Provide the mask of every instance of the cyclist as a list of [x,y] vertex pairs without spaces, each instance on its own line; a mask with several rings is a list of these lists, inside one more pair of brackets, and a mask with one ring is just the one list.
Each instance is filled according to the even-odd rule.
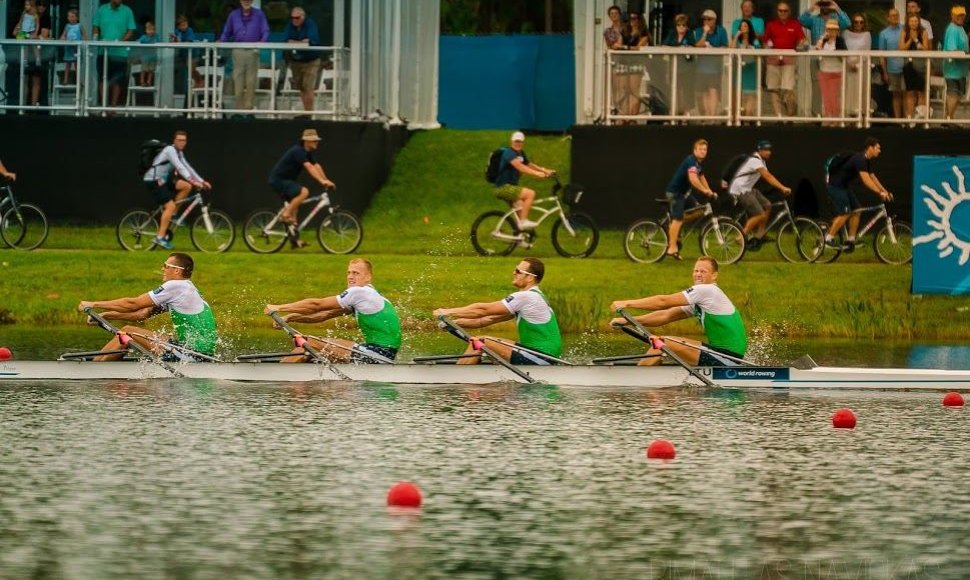
[[839,244],[834,238],[848,220],[848,236],[843,250],[847,253],[854,251],[861,214],[852,210],[859,209],[860,204],[854,193],[850,188],[850,184],[857,176],[865,187],[877,194],[885,203],[894,197],[879,181],[871,169],[871,161],[881,154],[881,143],[876,137],[867,137],[864,150],[853,154],[840,164],[837,156],[832,159],[827,173],[828,191],[834,205],[836,214],[825,236],[825,245],[832,248],[837,248]]
[[158,204],[165,206],[159,219],[159,229],[152,243],[170,250],[172,245],[166,234],[172,218],[176,210],[177,203],[186,198],[193,188],[211,189],[211,184],[200,176],[185,158],[184,151],[187,144],[187,132],[179,129],[174,135],[172,144],[164,147],[154,158],[151,166],[143,176],[143,182]]
[[786,196],[791,194],[792,189],[784,185],[769,172],[765,164],[772,154],[772,144],[767,140],[760,140],[756,146],[756,151],[752,154],[739,166],[727,188],[735,203],[739,203],[749,217],[742,228],[747,239],[746,245],[749,250],[757,250],[762,244],[771,211],[771,203],[755,186],[759,180],[763,179]]
[[0,176],[6,179],[10,179],[12,181],[16,181],[16,174],[8,170],[0,160]]
[[708,184],[701,165],[708,153],[708,142],[704,139],[698,139],[693,145],[693,151],[681,163],[666,187],[666,196],[670,206],[671,219],[668,233],[669,239],[666,255],[675,259],[682,260],[678,247],[679,232],[684,221],[690,221],[700,216],[696,214],[689,217],[685,220],[685,210],[698,205],[696,198],[691,193],[692,188],[712,198],[716,198],[716,194]]
[[503,151],[495,184],[497,197],[506,201],[518,210],[518,227],[523,230],[533,229],[539,224],[528,219],[529,212],[533,204],[536,195],[534,190],[518,185],[520,175],[524,173],[537,177],[546,178],[553,175],[555,171],[530,162],[523,148],[525,138],[524,133],[517,131],[511,135],[511,146]]
[[328,178],[321,165],[314,160],[312,154],[318,147],[321,140],[315,129],[305,129],[302,134],[300,144],[290,147],[277,162],[269,175],[268,182],[271,188],[285,200],[286,204],[281,218],[286,224],[292,246],[297,249],[306,246],[306,242],[299,240],[296,228],[299,206],[309,197],[309,190],[296,181],[304,168],[312,178],[325,187],[332,187],[336,184]]

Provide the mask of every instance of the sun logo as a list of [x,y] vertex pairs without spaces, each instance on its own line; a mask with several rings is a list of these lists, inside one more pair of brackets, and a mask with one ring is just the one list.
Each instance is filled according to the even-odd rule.
[[[926,222],[931,228],[930,233],[913,238],[913,246],[939,240],[936,244],[941,260],[955,251],[959,252],[958,264],[964,266],[970,259],[970,211],[970,194],[966,191],[964,174],[955,164],[952,168],[957,180],[958,192],[946,181],[940,185],[949,197],[945,197],[927,185],[922,185],[921,189],[926,195],[922,200],[930,211],[938,220],[931,219]],[[961,219],[953,219],[956,213],[964,214]],[[958,233],[955,226],[961,224]],[[968,238],[962,240],[960,235]]]

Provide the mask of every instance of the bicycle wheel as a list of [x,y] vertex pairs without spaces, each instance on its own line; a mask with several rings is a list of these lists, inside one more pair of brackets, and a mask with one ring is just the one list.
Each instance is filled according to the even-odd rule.
[[346,254],[354,252],[360,245],[363,235],[363,230],[359,220],[353,213],[345,210],[338,210],[320,220],[317,234],[318,242],[325,251],[334,254]]
[[246,246],[253,252],[265,254],[277,252],[283,247],[287,240],[285,224],[278,220],[275,212],[264,210],[258,210],[248,216],[244,224],[243,232],[243,240]]
[[912,229],[907,223],[894,220],[892,224],[892,231],[893,237],[890,237],[890,228],[888,224],[879,230],[874,239],[874,250],[877,257],[886,264],[899,265],[909,263],[912,259]]
[[730,219],[725,217],[719,217],[716,228],[713,222],[705,226],[700,235],[700,244],[701,254],[715,258],[719,264],[733,264],[742,258],[745,252],[745,238],[742,228]]
[[561,256],[581,258],[587,257],[595,251],[599,240],[599,230],[591,217],[583,213],[573,212],[561,218],[557,219],[552,228],[552,243],[555,249]]
[[642,263],[654,263],[663,259],[667,248],[668,238],[666,230],[654,220],[642,219],[636,221],[627,228],[624,238],[624,250],[628,258],[635,262]]
[[[838,233],[836,240],[838,246],[834,248],[824,244],[824,234],[823,237],[823,242],[818,256],[815,261],[818,263],[831,263],[838,259],[843,250],[845,234],[844,229]],[[827,232],[830,225],[825,222],[818,222],[823,232]]]
[[223,212],[209,209],[208,214],[208,225],[206,221],[206,214],[200,213],[194,220],[190,228],[190,236],[192,244],[200,251],[207,253],[221,253],[230,249],[234,242],[235,238],[234,224],[231,218]]
[[812,262],[820,255],[824,241],[824,233],[817,223],[807,218],[797,217],[794,222],[784,221],[778,231],[776,243],[779,254],[787,261],[793,263],[803,261]]
[[0,237],[9,247],[27,250],[32,250],[43,244],[48,235],[48,224],[46,216],[40,208],[31,204],[19,204],[16,209],[10,208],[0,219]]
[[117,240],[123,249],[130,251],[143,251],[155,249],[153,241],[158,229],[159,225],[155,216],[144,210],[130,210],[122,216],[116,229]]
[[495,210],[480,214],[473,223],[470,236],[471,242],[477,253],[482,256],[505,256],[511,253],[516,247],[519,236],[517,225],[512,215],[505,212]]

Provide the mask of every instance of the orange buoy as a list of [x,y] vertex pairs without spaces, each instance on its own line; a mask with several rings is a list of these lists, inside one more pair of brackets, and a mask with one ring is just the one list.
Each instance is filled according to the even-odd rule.
[[649,459],[665,459],[669,460],[675,458],[675,449],[673,445],[670,441],[662,439],[652,441],[646,450],[646,454]]
[[956,392],[948,392],[944,397],[942,402],[944,406],[951,407],[964,406],[964,398],[960,393]]
[[398,482],[389,489],[387,496],[387,505],[394,507],[405,507],[416,508],[421,506],[422,500],[422,495],[420,489],[414,484],[410,482]]
[[832,417],[832,421],[833,427],[843,429],[854,429],[856,425],[856,418],[853,412],[849,409],[845,408],[837,409]]

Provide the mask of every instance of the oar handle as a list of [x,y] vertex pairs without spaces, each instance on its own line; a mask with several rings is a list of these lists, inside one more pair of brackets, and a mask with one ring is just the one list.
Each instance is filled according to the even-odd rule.
[[496,363],[504,367],[530,384],[538,382],[528,374],[504,359],[484,344],[484,342],[472,337],[447,317],[447,315],[442,315],[438,317],[439,323],[439,328],[443,329],[459,339],[472,345],[476,351],[483,352],[493,359]]
[[294,343],[298,348],[302,348],[305,352],[318,361],[326,365],[330,371],[342,380],[351,381],[350,377],[335,367],[331,360],[315,348],[311,346],[305,337],[301,333],[290,326],[280,315],[278,311],[270,311],[269,315],[279,327],[283,330],[293,339]]
[[467,342],[471,340],[471,338],[462,328],[457,325],[446,315],[442,315],[438,317],[439,322],[438,327],[443,330],[462,340]]

